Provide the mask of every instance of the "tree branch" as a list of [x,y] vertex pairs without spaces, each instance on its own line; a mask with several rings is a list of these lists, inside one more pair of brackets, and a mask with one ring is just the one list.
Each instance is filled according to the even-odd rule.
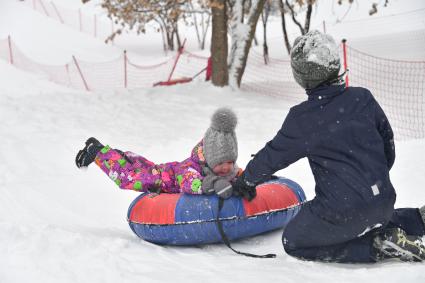
[[288,0],[285,0],[286,4],[290,10],[291,11],[291,15],[294,22],[299,28],[300,30],[302,35],[306,34],[305,33],[304,29],[300,23],[299,23],[295,17],[295,12],[293,8],[288,2]]
[[288,36],[287,32],[286,27],[285,15],[284,4],[282,0],[279,0],[278,2],[281,15],[282,27],[282,29],[284,37],[286,47],[288,54],[290,54],[291,46],[291,45],[289,42]]

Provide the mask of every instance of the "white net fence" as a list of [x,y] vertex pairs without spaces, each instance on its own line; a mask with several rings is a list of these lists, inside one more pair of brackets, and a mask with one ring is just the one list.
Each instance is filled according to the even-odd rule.
[[[381,58],[365,53],[347,45],[346,60],[349,70],[349,85],[366,87],[371,90],[386,112],[396,133],[397,139],[425,138],[425,61],[406,61]],[[98,91],[124,88],[131,89],[143,87],[152,87],[156,82],[167,81],[175,63],[175,57],[154,65],[142,65],[134,63],[125,53],[117,59],[102,63],[86,62],[74,57],[69,63],[59,66],[51,66],[37,63],[26,57],[13,42],[10,37],[0,41],[0,58],[23,70],[39,74],[54,82],[77,89]],[[263,55],[252,49],[249,56],[242,83],[241,89],[263,95],[271,96],[295,103],[300,102],[306,98],[304,92],[294,81],[289,61],[284,59],[269,58],[269,62],[265,65]],[[25,1],[38,11],[86,33],[105,38],[113,32],[113,23],[108,19],[86,14],[80,10],[70,10],[55,6],[53,2],[42,0]],[[206,67],[208,58],[184,51],[180,56],[174,71],[172,78],[192,78]],[[425,31],[421,30],[414,33],[424,35]]]

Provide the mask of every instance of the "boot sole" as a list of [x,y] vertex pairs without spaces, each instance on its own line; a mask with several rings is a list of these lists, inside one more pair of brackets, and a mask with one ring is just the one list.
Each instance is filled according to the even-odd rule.
[[[418,255],[404,248],[403,248],[392,242],[384,239],[383,244],[384,244],[395,250],[399,256],[395,256],[398,258],[403,261],[409,261],[422,262],[423,259]],[[390,257],[394,257],[394,253],[389,252],[387,253],[383,248],[383,253]]]

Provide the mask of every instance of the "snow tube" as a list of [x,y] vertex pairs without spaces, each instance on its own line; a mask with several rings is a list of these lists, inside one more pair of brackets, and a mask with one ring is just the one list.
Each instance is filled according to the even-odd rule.
[[[191,245],[215,243],[222,241],[217,225],[218,197],[213,195],[167,194],[143,193],[131,203],[128,212],[128,221],[131,228],[137,236],[152,243],[168,245]],[[226,235],[231,240],[257,235],[269,231],[285,227],[288,222],[296,215],[300,208],[300,204],[305,201],[306,197],[301,187],[292,180],[281,178],[258,185],[256,198],[250,202],[238,197],[232,197],[224,201],[224,205],[220,213],[219,217]]]

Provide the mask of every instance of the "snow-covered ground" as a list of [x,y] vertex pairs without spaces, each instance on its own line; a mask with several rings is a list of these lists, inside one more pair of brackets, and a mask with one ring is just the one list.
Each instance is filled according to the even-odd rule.
[[[200,80],[189,84],[170,87],[96,93],[75,91],[46,81],[41,77],[18,70],[4,61],[0,61],[0,248],[0,282],[165,282],[281,282],[425,282],[425,264],[388,262],[371,265],[331,264],[300,261],[285,254],[281,242],[281,230],[236,242],[234,248],[259,254],[273,252],[278,254],[277,259],[253,259],[237,255],[221,244],[193,247],[170,247],[153,245],[136,237],[126,223],[126,212],[130,203],[138,194],[131,191],[121,191],[95,166],[82,171],[75,168],[74,157],[87,137],[94,136],[111,146],[140,153],[157,162],[185,159],[209,126],[210,114],[219,106],[231,106],[238,115],[239,164],[244,167],[254,153],[269,140],[280,126],[291,105],[286,102],[275,98],[214,87]],[[45,22],[27,7],[13,0],[0,0],[0,39],[11,32],[20,42],[29,55],[44,62],[59,63],[68,61],[67,53],[78,52],[82,57],[102,59],[112,55],[120,46],[105,46],[92,37],[80,34],[52,20],[50,24],[37,28],[37,22],[26,23],[26,19],[38,17],[40,23]],[[425,204],[425,140],[411,140],[396,143],[397,158],[390,175],[398,193],[396,207],[416,207]],[[299,183],[311,199],[314,195],[314,181],[305,159],[278,173]],[[30,39],[36,32],[45,37],[45,42]],[[33,27],[34,33],[22,27],[25,23]],[[153,43],[149,43],[146,50],[153,50]]]

